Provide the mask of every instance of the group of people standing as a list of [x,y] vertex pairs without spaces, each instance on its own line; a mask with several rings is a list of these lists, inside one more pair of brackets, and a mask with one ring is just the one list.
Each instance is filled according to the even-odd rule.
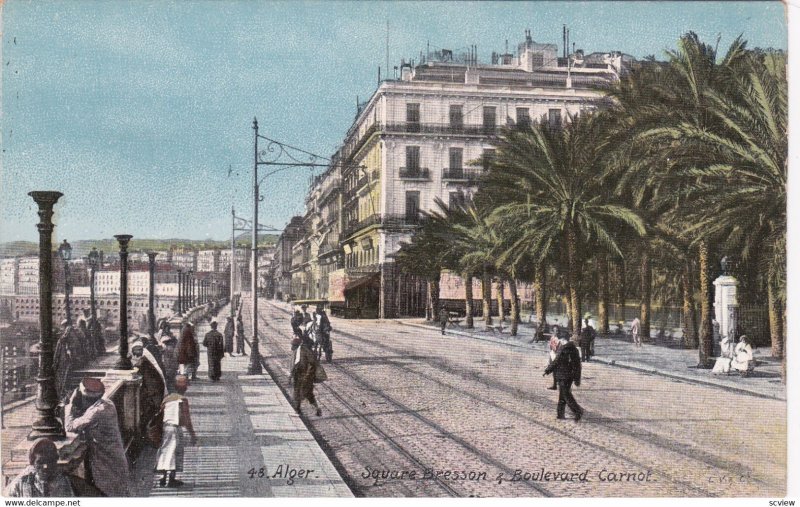
[[64,401],[70,393],[66,392],[68,380],[72,372],[86,366],[92,361],[106,352],[105,340],[103,334],[102,326],[96,318],[92,317],[89,310],[84,310],[84,318],[79,320],[77,330],[73,325],[71,321],[66,319],[61,322],[61,327],[54,351],[53,364],[56,376],[56,388],[60,400]]
[[[332,347],[330,338],[331,326],[330,321],[322,306],[318,305],[313,315],[308,312],[308,305],[302,304],[300,310],[296,310],[290,322],[293,331],[292,350],[292,362],[290,366],[290,378],[293,383],[293,405],[296,411],[300,412],[301,402],[306,399],[316,410],[316,415],[321,416],[322,412],[317,402],[314,392],[314,383],[323,381],[327,378],[323,368],[319,361],[318,349],[323,348],[329,363],[331,361]],[[318,344],[311,335],[311,328],[316,326]]]

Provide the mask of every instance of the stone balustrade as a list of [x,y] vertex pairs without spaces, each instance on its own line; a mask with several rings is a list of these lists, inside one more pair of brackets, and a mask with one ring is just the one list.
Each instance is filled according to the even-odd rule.
[[[81,377],[90,376],[100,379],[105,386],[104,398],[113,402],[116,408],[122,437],[126,452],[130,461],[138,455],[143,435],[141,435],[141,391],[142,379],[136,368],[129,370],[114,370],[108,366],[116,357],[112,354],[104,356],[94,367],[87,367],[77,372]],[[80,435],[68,432],[65,438],[55,441],[59,454],[59,466],[66,472],[85,477],[85,466],[87,446]],[[24,439],[11,452],[11,458],[3,465],[4,489],[28,464],[28,453],[34,441]],[[177,337],[183,322],[188,320],[195,324],[209,317],[226,304],[228,300],[222,299],[215,305],[202,305],[189,309],[182,318],[173,314],[167,321]]]

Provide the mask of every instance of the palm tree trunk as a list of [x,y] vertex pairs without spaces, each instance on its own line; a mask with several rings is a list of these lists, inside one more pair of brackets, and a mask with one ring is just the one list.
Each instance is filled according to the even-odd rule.
[[488,273],[488,270],[484,267],[483,275],[481,280],[482,284],[483,315],[486,328],[489,329],[492,324],[491,311],[491,278]]
[[431,306],[429,314],[432,316],[433,321],[438,322],[439,318],[439,278],[438,275],[435,279],[429,280],[428,285],[429,296],[428,297]]
[[640,293],[641,298],[640,307],[641,336],[644,342],[649,341],[650,337],[651,298],[652,286],[652,268],[649,253],[646,248],[642,251],[640,279],[641,280]]
[[777,358],[782,358],[784,349],[784,340],[783,331],[781,323],[781,314],[777,298],[775,285],[772,280],[768,280],[767,285],[768,312],[769,318],[769,326],[771,341],[771,356]]
[[[786,369],[786,355],[785,350],[786,344],[784,339],[783,346],[781,368],[781,378],[783,383],[786,384],[787,374]],[[782,306],[782,325],[783,329],[786,329],[786,306],[785,302]]]
[[465,285],[465,302],[466,324],[467,329],[474,329],[473,306],[473,278],[471,273],[467,273],[464,275]]
[[711,290],[709,267],[709,258],[708,246],[705,241],[701,241],[698,248],[700,288],[701,294],[701,313],[699,339],[699,366],[708,368],[713,349],[712,305],[713,297]]
[[570,308],[572,328],[572,340],[577,342],[578,340],[581,327],[580,318],[580,304],[577,279],[578,270],[577,251],[577,235],[574,227],[570,226],[567,232],[568,280],[570,303]]
[[535,296],[537,329],[536,330],[535,340],[539,341],[544,339],[544,332],[546,324],[547,299],[546,288],[546,268],[544,263],[541,263],[536,266],[535,273],[534,290]]
[[510,312],[511,328],[510,332],[511,336],[517,336],[519,320],[519,308],[517,296],[517,288],[516,281],[513,277],[509,279],[510,301]]
[[685,263],[682,284],[683,310],[683,344],[684,348],[694,348],[698,346],[697,339],[696,316],[696,306],[693,298],[692,283],[692,272],[691,259],[688,257]]
[[505,285],[504,281],[502,277],[498,277],[496,295],[498,306],[498,319],[501,324],[505,321],[504,306],[504,295]]
[[598,319],[599,333],[606,336],[609,332],[608,302],[609,296],[609,276],[608,261],[605,255],[600,255],[598,263]]
[[617,287],[616,297],[617,311],[616,319],[619,321],[625,321],[625,315],[624,311],[625,307],[625,297],[626,293],[625,282],[625,263],[623,259],[621,259],[616,262],[616,271],[617,277],[616,281]]

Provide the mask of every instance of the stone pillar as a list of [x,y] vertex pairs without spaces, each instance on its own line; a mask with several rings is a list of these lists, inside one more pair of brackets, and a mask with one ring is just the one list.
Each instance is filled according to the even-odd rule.
[[379,316],[380,319],[397,318],[396,305],[396,300],[397,286],[399,278],[396,274],[396,264],[392,262],[380,263]]
[[738,312],[737,287],[739,283],[733,276],[727,275],[722,275],[716,279],[713,283],[715,287],[715,298],[714,302],[715,318],[719,325],[719,331],[720,339],[727,336],[732,340],[736,339],[738,320]]
[[35,404],[38,418],[32,425],[32,431],[27,437],[32,440],[42,437],[63,438],[65,434],[62,424],[55,416],[58,402],[53,361],[54,357],[55,341],[52,328],[52,233],[54,226],[52,220],[53,206],[63,194],[59,192],[35,191],[28,193],[38,205],[40,221],[37,225],[39,234],[39,366],[36,380],[38,385]]
[[127,273],[128,244],[132,236],[130,235],[114,235],[118,241],[120,249],[120,297],[119,306],[120,310],[119,319],[120,336],[119,347],[119,357],[113,369],[120,370],[131,370],[133,367],[128,354],[128,298],[127,290],[128,286]]
[[157,252],[148,252],[149,268],[149,290],[148,313],[148,333],[152,341],[155,336],[155,331],[156,317],[154,304],[155,294],[155,259],[158,254]]

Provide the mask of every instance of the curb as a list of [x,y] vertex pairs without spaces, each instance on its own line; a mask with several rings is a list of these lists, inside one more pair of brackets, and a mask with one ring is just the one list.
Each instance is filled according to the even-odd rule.
[[[785,395],[782,397],[758,392],[747,388],[731,386],[708,379],[696,378],[691,376],[669,373],[646,366],[631,363],[605,359],[595,355],[591,359],[596,362],[609,366],[622,368],[643,373],[658,375],[675,380],[685,381],[684,382],[718,388],[738,393],[766,399],[781,401],[787,401]],[[447,333],[515,348],[519,348],[532,350],[532,348],[523,343],[506,343],[497,339],[490,339],[485,337],[477,336],[462,331],[454,330],[447,330]],[[438,328],[428,325],[409,322],[404,322],[400,320],[395,320],[398,324],[430,330],[438,330]]]

